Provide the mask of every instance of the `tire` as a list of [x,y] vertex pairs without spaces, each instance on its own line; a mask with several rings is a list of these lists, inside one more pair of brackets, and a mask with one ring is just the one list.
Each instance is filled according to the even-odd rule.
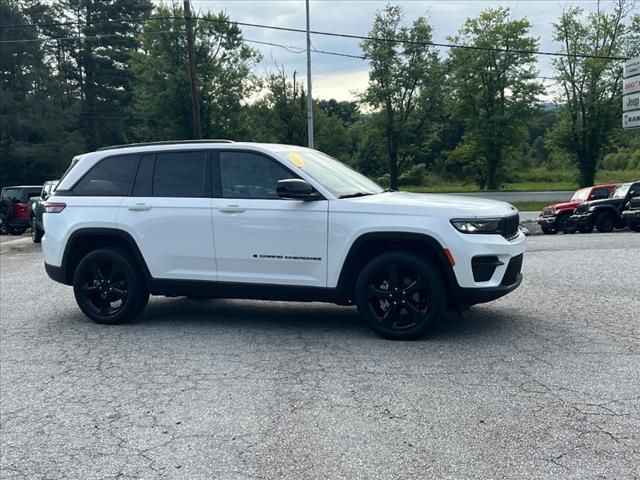
[[629,228],[633,231],[636,232],[640,232],[640,224],[629,224]]
[[570,216],[569,214],[563,214],[558,217],[556,221],[556,231],[566,233],[569,229],[568,221]]
[[544,234],[552,235],[557,233],[556,230],[552,229],[548,227],[543,227],[545,226],[541,227],[541,228]]
[[31,226],[31,237],[33,242],[36,243],[40,243],[44,232],[38,228],[37,223],[35,217],[32,217],[30,222]]
[[143,311],[149,299],[149,293],[143,276],[136,265],[136,261],[124,250],[116,248],[102,248],[88,253],[79,263],[74,273],[73,282],[74,294],[78,305],[84,314],[96,323],[113,325],[120,324],[133,319]]
[[436,320],[440,318],[445,308],[445,292],[442,281],[434,267],[426,260],[414,254],[398,251],[384,254],[372,260],[364,267],[357,280],[355,288],[355,298],[359,313],[367,322],[372,330],[382,337],[395,340],[412,340],[422,337]]
[[5,223],[14,216],[15,212],[15,205],[11,200],[7,198],[2,198],[4,199],[0,199],[0,218]]
[[579,229],[580,232],[583,233],[589,233],[593,232],[594,228],[594,226],[593,224],[589,224],[591,225],[584,226]]
[[599,233],[607,233],[612,231],[615,225],[615,218],[611,214],[607,212],[603,212],[598,215],[595,220],[595,226]]
[[19,236],[23,235],[26,231],[26,227],[21,227],[7,226],[8,230],[11,235]]

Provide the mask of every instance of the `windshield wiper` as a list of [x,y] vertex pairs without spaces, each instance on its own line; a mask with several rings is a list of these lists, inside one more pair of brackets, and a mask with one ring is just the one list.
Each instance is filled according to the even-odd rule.
[[338,198],[342,199],[347,198],[353,198],[366,196],[373,195],[373,193],[369,192],[356,192],[354,193],[353,193],[341,195]]

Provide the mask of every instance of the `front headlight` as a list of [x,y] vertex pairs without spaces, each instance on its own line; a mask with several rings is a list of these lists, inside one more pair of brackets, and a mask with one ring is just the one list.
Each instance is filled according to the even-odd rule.
[[491,234],[500,233],[501,219],[452,219],[451,224],[459,231],[464,233]]

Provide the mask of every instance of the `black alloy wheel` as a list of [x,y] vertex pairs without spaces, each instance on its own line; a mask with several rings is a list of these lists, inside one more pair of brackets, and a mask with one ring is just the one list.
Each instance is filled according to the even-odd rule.
[[362,271],[356,284],[356,302],[360,313],[375,332],[386,338],[401,340],[416,339],[425,334],[427,330],[443,313],[445,304],[445,293],[439,275],[426,259],[410,253],[398,251],[385,254],[372,260]]
[[75,298],[80,308],[86,315],[97,323],[112,324],[118,324],[133,318],[142,312],[148,300],[149,293],[141,275],[135,267],[135,260],[123,250],[106,248],[91,252],[81,260],[76,269],[73,282]]

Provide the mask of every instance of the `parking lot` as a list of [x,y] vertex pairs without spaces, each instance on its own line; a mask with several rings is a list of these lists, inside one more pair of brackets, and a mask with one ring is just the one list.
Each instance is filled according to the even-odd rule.
[[112,328],[91,323],[79,312],[70,289],[46,278],[38,246],[29,244],[5,251],[0,258],[1,282],[0,340],[1,478],[291,478],[456,478],[602,478],[621,479],[640,478],[640,234],[623,232],[608,234],[537,236],[529,238],[522,287],[504,298],[460,314],[450,312],[423,341],[395,342],[376,338],[353,310],[329,305],[225,300],[192,301],[182,298],[152,298],[144,314],[133,324]]

